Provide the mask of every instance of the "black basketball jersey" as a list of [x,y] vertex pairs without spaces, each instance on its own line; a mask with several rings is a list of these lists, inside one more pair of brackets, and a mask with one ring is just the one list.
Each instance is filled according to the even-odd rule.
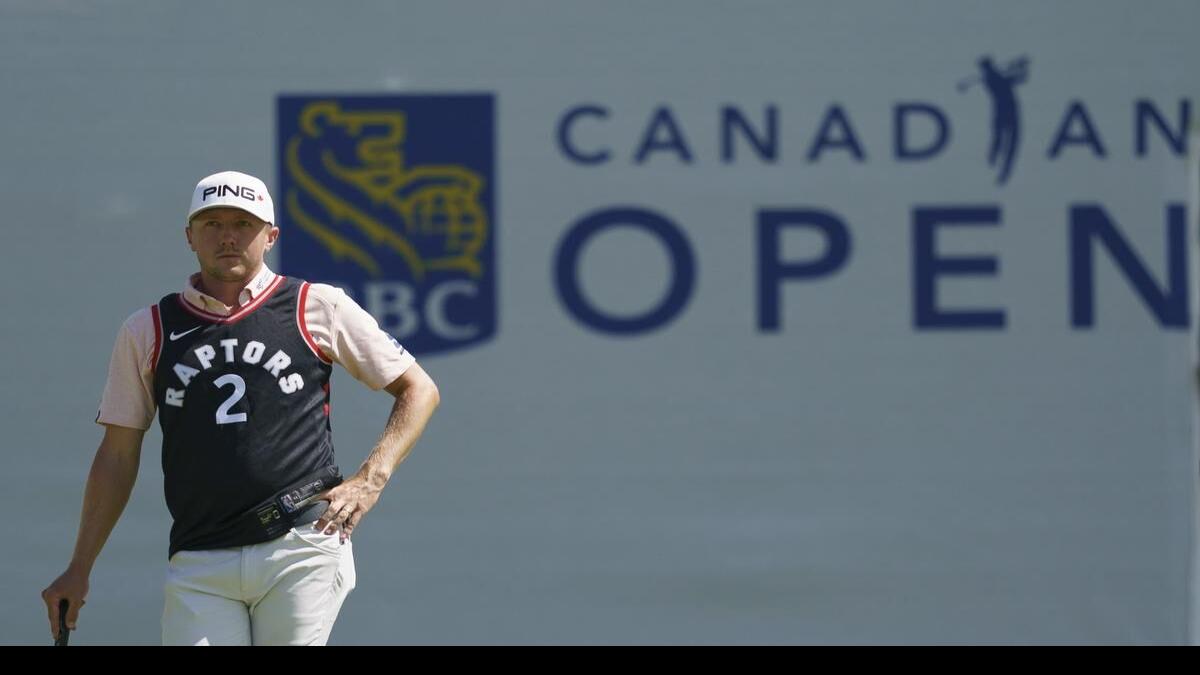
[[271,539],[260,528],[246,527],[257,505],[315,472],[328,468],[337,475],[329,421],[329,380],[332,364],[323,357],[304,326],[304,307],[308,283],[279,276],[255,300],[226,318],[190,306],[179,293],[165,296],[153,309],[158,349],[154,370],[154,393],[163,435],[162,460],[167,506],[173,518],[169,556],[180,550],[199,550],[248,545]]

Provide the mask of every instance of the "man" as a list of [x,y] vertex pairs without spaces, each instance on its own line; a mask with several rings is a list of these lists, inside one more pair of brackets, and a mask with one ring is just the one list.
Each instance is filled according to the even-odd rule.
[[989,166],[996,167],[999,162],[998,184],[1004,184],[1008,179],[1019,146],[1020,128],[1019,108],[1015,92],[1016,87],[1028,79],[1029,61],[1027,57],[1016,58],[1001,69],[988,55],[978,60],[981,76],[960,83],[958,89],[964,91],[976,82],[982,82],[992,99],[992,137],[988,157]]
[[[203,178],[194,190],[185,235],[201,266],[181,291],[129,316],[118,335],[97,420],[106,429],[88,478],[74,555],[67,569],[43,593],[53,634],[57,635],[60,598],[70,602],[65,623],[73,631],[88,591],[90,570],[128,501],[139,467],[142,438],[157,410],[163,433],[163,471],[167,505],[173,517],[162,622],[163,644],[325,644],[341,604],[356,582],[350,537],[423,430],[440,399],[437,387],[416,361],[357,304],[336,287],[277,276],[263,262],[278,239],[272,200],[262,181],[232,170]],[[382,437],[357,473],[343,480],[335,463],[329,421],[329,375],[335,362],[372,389],[385,389],[396,398]]]

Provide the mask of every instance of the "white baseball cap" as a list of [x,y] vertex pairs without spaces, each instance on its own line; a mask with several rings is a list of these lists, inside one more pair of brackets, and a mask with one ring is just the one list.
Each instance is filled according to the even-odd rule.
[[231,207],[244,210],[271,224],[275,223],[273,201],[265,184],[257,178],[237,171],[224,171],[205,177],[196,185],[191,201],[188,217],[189,222],[198,212],[217,207]]

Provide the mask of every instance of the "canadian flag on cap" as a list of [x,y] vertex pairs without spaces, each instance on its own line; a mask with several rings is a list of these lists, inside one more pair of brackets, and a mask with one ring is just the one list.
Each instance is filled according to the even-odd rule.
[[252,214],[264,221],[275,224],[273,201],[265,184],[256,177],[236,171],[223,171],[206,177],[200,180],[193,193],[188,216],[189,221],[198,213],[209,208],[222,207],[239,208]]

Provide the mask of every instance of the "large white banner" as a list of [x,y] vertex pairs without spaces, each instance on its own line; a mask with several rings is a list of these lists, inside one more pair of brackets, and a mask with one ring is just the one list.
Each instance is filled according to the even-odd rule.
[[[440,386],[444,403],[423,440],[356,535],[360,587],[347,601],[332,643],[1183,643],[1196,640],[1196,208],[1196,163],[1187,146],[1196,118],[1199,7],[1191,3],[806,3],[442,3],[332,7],[309,3],[204,6],[13,4],[0,10],[0,84],[5,85],[0,192],[8,213],[10,314],[26,318],[0,339],[14,357],[4,407],[21,467],[20,502],[41,504],[34,561],[5,597],[32,597],[69,558],[83,482],[100,429],[90,425],[116,329],[127,314],[178,288],[195,263],[180,232],[190,186],[209,172],[234,168],[266,177],[282,213],[279,270],[343,286],[415,353]],[[78,640],[155,643],[167,529],[153,428],[135,498],[100,559]],[[355,470],[381,430],[390,403],[340,372],[334,385],[332,422],[342,470]],[[0,619],[12,641],[40,641],[12,612]]]

